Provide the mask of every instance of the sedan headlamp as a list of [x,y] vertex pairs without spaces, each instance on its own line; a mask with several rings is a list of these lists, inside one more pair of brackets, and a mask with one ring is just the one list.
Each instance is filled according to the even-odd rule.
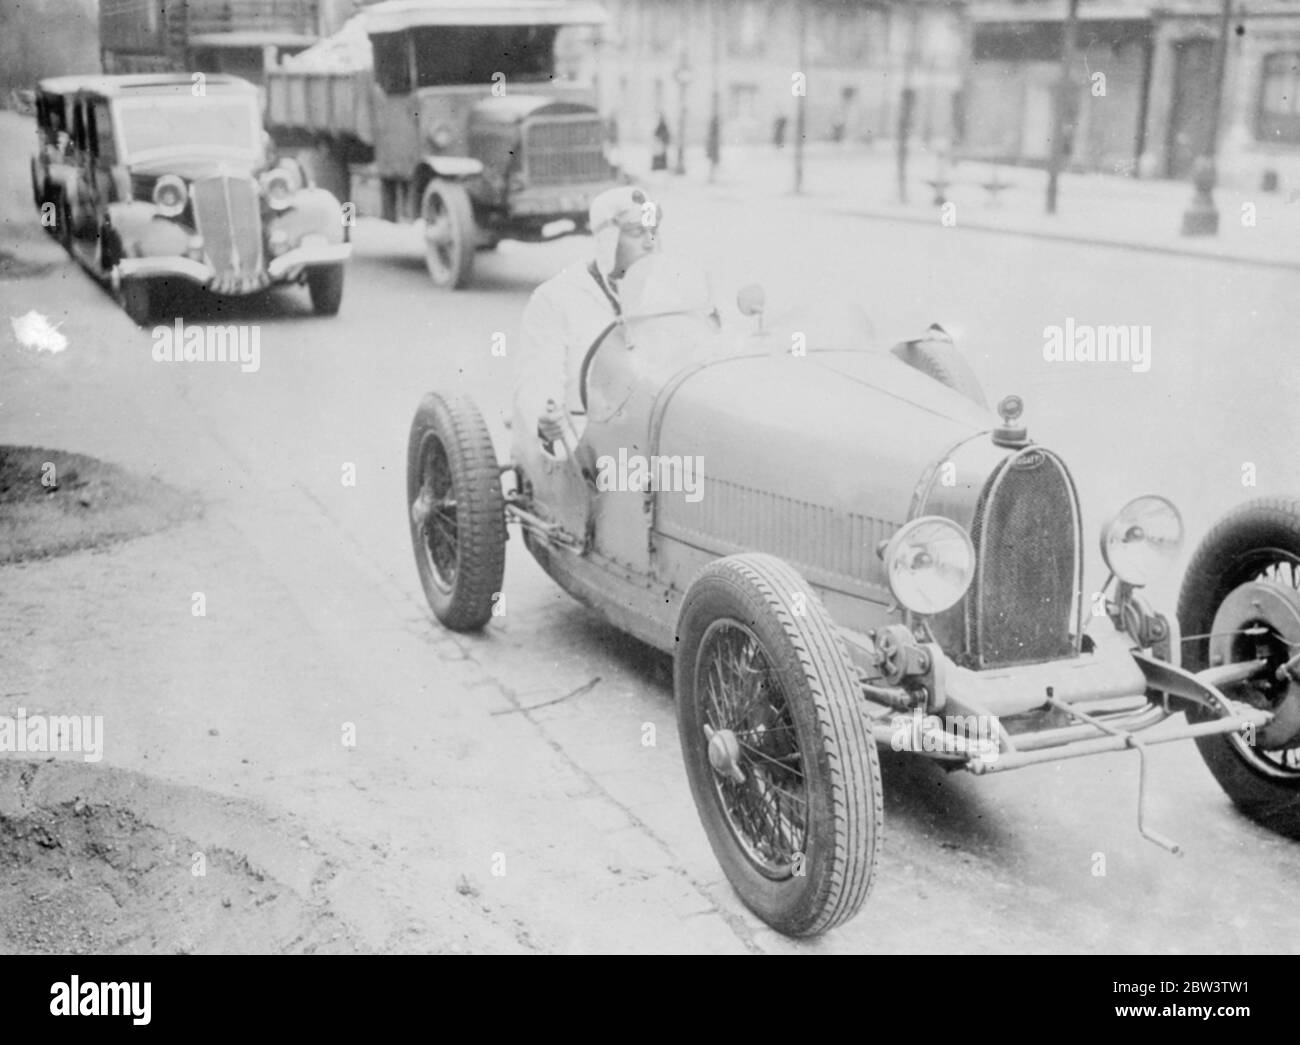
[[279,211],[287,209],[291,205],[293,195],[300,186],[295,184],[297,179],[287,168],[278,167],[265,174],[262,178],[262,189],[268,205],[274,210]]
[[1102,529],[1101,552],[1108,569],[1122,581],[1136,587],[1144,586],[1164,573],[1172,566],[1182,545],[1183,525],[1179,512],[1169,500],[1160,496],[1146,495],[1132,500]]
[[152,199],[160,214],[165,217],[172,218],[179,216],[184,210],[188,199],[188,191],[185,181],[177,175],[167,174],[160,177],[155,184],[152,195]]
[[964,529],[949,519],[938,516],[924,516],[908,522],[890,539],[883,556],[889,587],[896,600],[907,609],[920,614],[937,614],[956,604],[965,594],[973,580],[975,568],[975,552],[971,541]]

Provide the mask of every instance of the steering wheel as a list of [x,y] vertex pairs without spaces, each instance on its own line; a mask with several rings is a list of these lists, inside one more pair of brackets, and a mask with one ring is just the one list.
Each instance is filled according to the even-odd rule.
[[582,362],[579,375],[580,399],[585,412],[588,408],[588,385],[590,368],[595,355],[613,329],[618,325],[616,320],[609,323],[594,340],[586,353]]

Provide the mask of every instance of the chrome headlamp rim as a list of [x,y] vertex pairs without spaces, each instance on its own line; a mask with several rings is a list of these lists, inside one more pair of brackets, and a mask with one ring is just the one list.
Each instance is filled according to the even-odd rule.
[[[963,527],[947,517],[936,515],[919,516],[907,522],[891,537],[884,550],[883,559],[887,583],[895,600],[908,611],[924,615],[941,613],[957,604],[969,591],[976,572],[976,556],[972,539]],[[948,592],[923,592],[918,589],[907,590],[901,583],[895,567],[900,565],[908,545],[934,546],[941,539],[948,541],[957,541],[964,560],[958,567],[964,575],[956,585],[951,583]],[[928,530],[924,537],[918,536]]]
[[[1181,514],[1172,501],[1162,495],[1144,494],[1129,500],[1101,527],[1100,550],[1107,569],[1123,583],[1136,587],[1144,587],[1168,573],[1182,547],[1185,536],[1185,528]],[[1173,537],[1163,536],[1150,539],[1152,518],[1174,525]],[[1149,549],[1150,553],[1141,559],[1142,548]],[[1116,553],[1122,550],[1128,552],[1122,557]]]
[[[184,210],[188,202],[189,196],[189,189],[183,178],[174,174],[163,174],[155,183],[151,196],[153,203],[163,217],[172,218],[179,216]],[[160,198],[165,190],[171,187],[178,189],[178,198],[176,202],[170,204],[166,203]]]

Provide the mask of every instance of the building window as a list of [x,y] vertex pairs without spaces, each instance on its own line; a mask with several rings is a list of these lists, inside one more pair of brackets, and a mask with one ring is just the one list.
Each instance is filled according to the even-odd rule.
[[685,10],[665,0],[651,0],[644,10],[648,23],[648,37],[652,52],[661,54],[673,50],[676,46],[685,44],[684,34],[685,26],[683,21]]
[[768,29],[768,12],[765,4],[755,0],[742,0],[727,11],[729,32],[728,51],[731,56],[741,58],[758,58],[763,56],[765,40]]
[[1257,133],[1257,140],[1290,144],[1300,144],[1300,52],[1286,52],[1268,55],[1263,59]]
[[757,117],[757,104],[759,92],[757,85],[749,83],[735,83],[730,85],[728,93],[729,97],[729,118],[736,121],[751,121]]
[[883,12],[866,7],[822,2],[812,6],[810,11],[808,47],[810,60],[817,63],[841,66],[858,66],[877,63],[883,51],[881,30],[884,23]]

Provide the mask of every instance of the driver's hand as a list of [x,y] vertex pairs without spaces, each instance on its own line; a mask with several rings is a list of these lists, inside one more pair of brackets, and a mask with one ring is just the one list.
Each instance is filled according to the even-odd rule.
[[553,401],[549,401],[546,410],[539,416],[537,425],[539,437],[546,442],[551,443],[561,442],[564,434],[564,425],[565,417],[561,408]]

